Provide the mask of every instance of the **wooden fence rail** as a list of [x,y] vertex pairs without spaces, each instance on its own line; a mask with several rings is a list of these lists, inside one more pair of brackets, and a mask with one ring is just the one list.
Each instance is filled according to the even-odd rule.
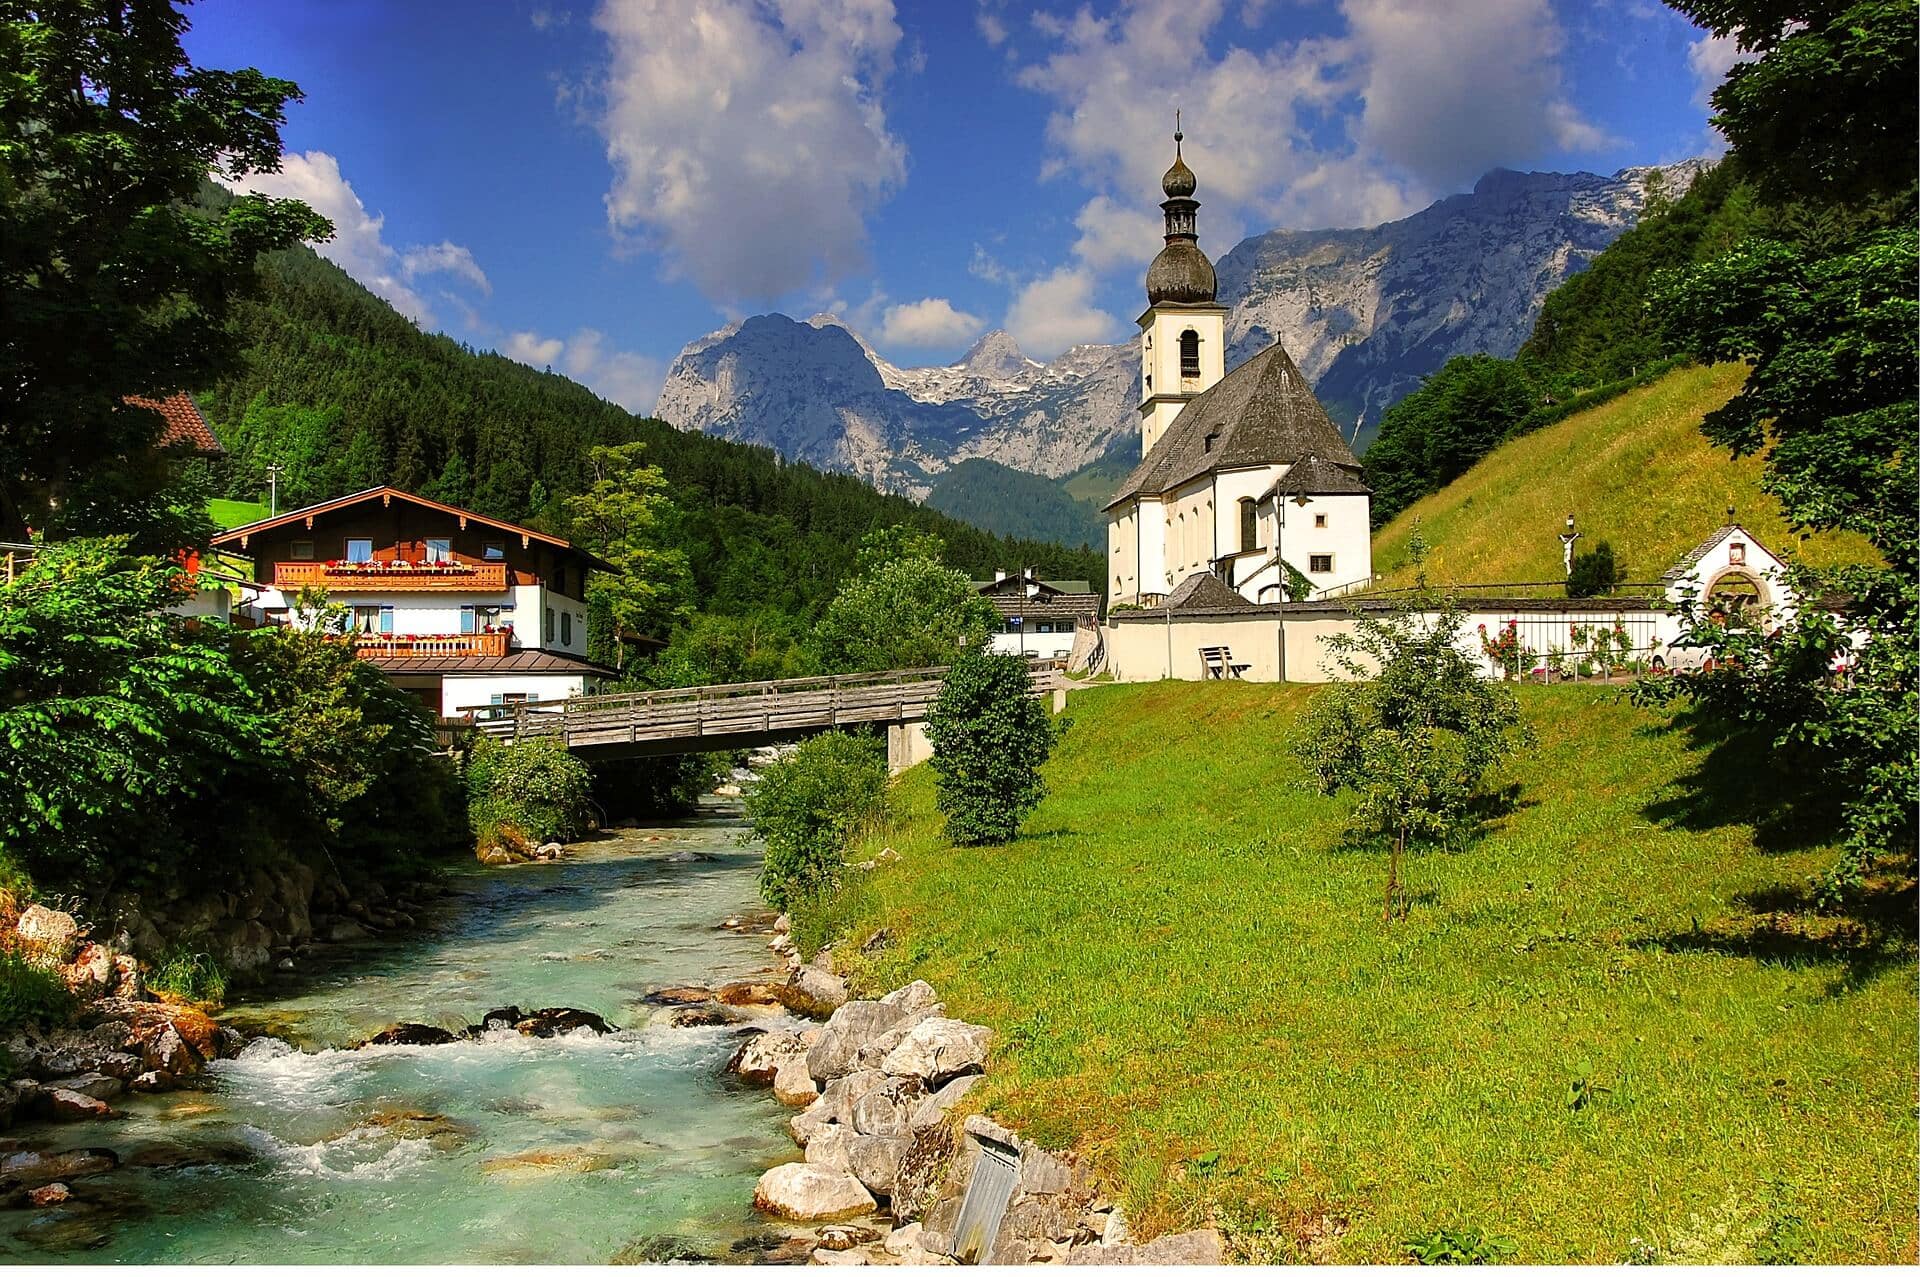
[[[555,737],[568,749],[725,737],[734,738],[806,732],[850,724],[907,722],[924,719],[941,688],[946,666],[920,669],[582,696],[550,703],[528,702],[499,707],[499,715],[478,722],[479,729],[502,741]],[[1052,660],[1031,663],[1035,695],[1050,695],[1063,684],[1063,662]]]

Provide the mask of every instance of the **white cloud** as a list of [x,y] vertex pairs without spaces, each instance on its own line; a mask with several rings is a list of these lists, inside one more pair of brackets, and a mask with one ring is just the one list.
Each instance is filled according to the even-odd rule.
[[1164,229],[1163,219],[1157,211],[1127,206],[1106,195],[1100,195],[1087,202],[1076,216],[1075,224],[1080,233],[1072,248],[1076,256],[1097,270],[1126,264],[1144,267],[1159,250]]
[[425,274],[446,273],[465,279],[485,295],[490,296],[492,292],[491,283],[468,248],[445,241],[435,245],[414,247],[401,254],[402,270],[409,279]]
[[336,157],[323,151],[284,154],[279,173],[251,173],[233,182],[234,189],[275,197],[300,199],[334,223],[334,234],[331,240],[315,245],[315,250],[425,329],[436,325],[434,311],[412,285],[419,276],[451,273],[490,295],[490,283],[468,248],[448,242],[399,250],[384,239],[384,215],[373,216],[341,172]]
[[906,177],[906,147],[889,131],[881,97],[902,36],[889,0],[603,0],[593,21],[609,42],[610,59],[597,120],[615,176],[606,198],[609,222],[618,235],[639,235],[716,302],[765,301],[841,278],[865,264],[865,215]]
[[1739,36],[1736,32],[1718,36],[1703,32],[1687,49],[1687,62],[1695,83],[1694,103],[1703,110],[1711,110],[1710,95],[1725,79],[1727,74],[1735,64],[1746,59],[1739,47]]
[[1364,145],[1435,192],[1458,186],[1496,165],[1523,163],[1553,147],[1577,151],[1597,149],[1611,141],[1603,131],[1584,120],[1566,98],[1558,59],[1566,40],[1547,0],[1480,0],[1472,5],[1433,6],[1422,0],[1344,0],[1343,7],[1362,66],[1359,90],[1364,103],[1357,130]]
[[955,309],[948,299],[931,297],[887,307],[883,314],[879,337],[884,344],[921,348],[949,346],[970,340],[984,330],[985,322],[977,316]]
[[545,369],[551,367],[560,356],[565,347],[564,341],[557,338],[542,338],[532,331],[519,331],[509,335],[499,347],[500,352],[509,358],[533,367]]
[[1018,291],[1006,315],[1005,326],[1021,349],[1039,359],[1047,361],[1071,345],[1112,340],[1119,325],[1113,315],[1092,305],[1095,277],[1087,268],[1063,267],[1028,283]]
[[1004,21],[996,14],[984,8],[977,16],[977,27],[984,40],[991,46],[998,47],[1005,43],[1009,36],[1009,31]]
[[502,355],[536,368],[557,370],[634,413],[652,412],[666,371],[659,360],[635,352],[610,349],[604,333],[592,328],[580,328],[569,338],[544,337],[530,330],[511,333],[498,347]]

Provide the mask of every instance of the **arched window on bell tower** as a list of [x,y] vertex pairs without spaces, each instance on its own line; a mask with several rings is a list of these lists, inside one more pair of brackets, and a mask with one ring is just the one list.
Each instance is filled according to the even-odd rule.
[[1188,379],[1198,379],[1201,373],[1200,358],[1200,338],[1196,331],[1190,328],[1182,332],[1179,339],[1180,365],[1180,374],[1183,382]]

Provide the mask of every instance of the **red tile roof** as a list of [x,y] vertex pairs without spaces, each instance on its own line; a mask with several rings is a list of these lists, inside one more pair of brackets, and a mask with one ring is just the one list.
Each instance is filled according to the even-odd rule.
[[123,402],[132,407],[149,409],[158,413],[163,419],[163,428],[156,445],[162,449],[183,448],[196,454],[215,456],[224,454],[224,450],[204,416],[191,396],[184,392],[174,392],[162,397],[126,396]]

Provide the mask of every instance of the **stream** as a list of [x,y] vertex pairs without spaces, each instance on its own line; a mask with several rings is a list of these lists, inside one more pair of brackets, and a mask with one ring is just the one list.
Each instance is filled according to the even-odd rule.
[[[117,1099],[125,1119],[59,1128],[54,1147],[107,1146],[121,1154],[122,1170],[76,1183],[76,1203],[0,1213],[0,1255],[13,1263],[60,1260],[222,1263],[604,1263],[614,1258],[754,1260],[769,1227],[750,1207],[758,1173],[793,1154],[782,1109],[767,1091],[730,1084],[721,1067],[739,1041],[738,1029],[653,1027],[643,995],[664,985],[716,985],[769,967],[766,934],[719,929],[720,920],[754,908],[759,849],[740,843],[738,809],[714,805],[682,823],[627,830],[575,847],[560,864],[454,870],[450,894],[414,938],[386,938],[337,950],[327,970],[283,980],[222,1016],[241,1030],[286,1038],[296,1052],[256,1042],[238,1058],[214,1063],[202,1089]],[[398,1020],[458,1028],[505,1004],[598,1011],[620,1032],[541,1040],[503,1033],[444,1046],[341,1049]]]

